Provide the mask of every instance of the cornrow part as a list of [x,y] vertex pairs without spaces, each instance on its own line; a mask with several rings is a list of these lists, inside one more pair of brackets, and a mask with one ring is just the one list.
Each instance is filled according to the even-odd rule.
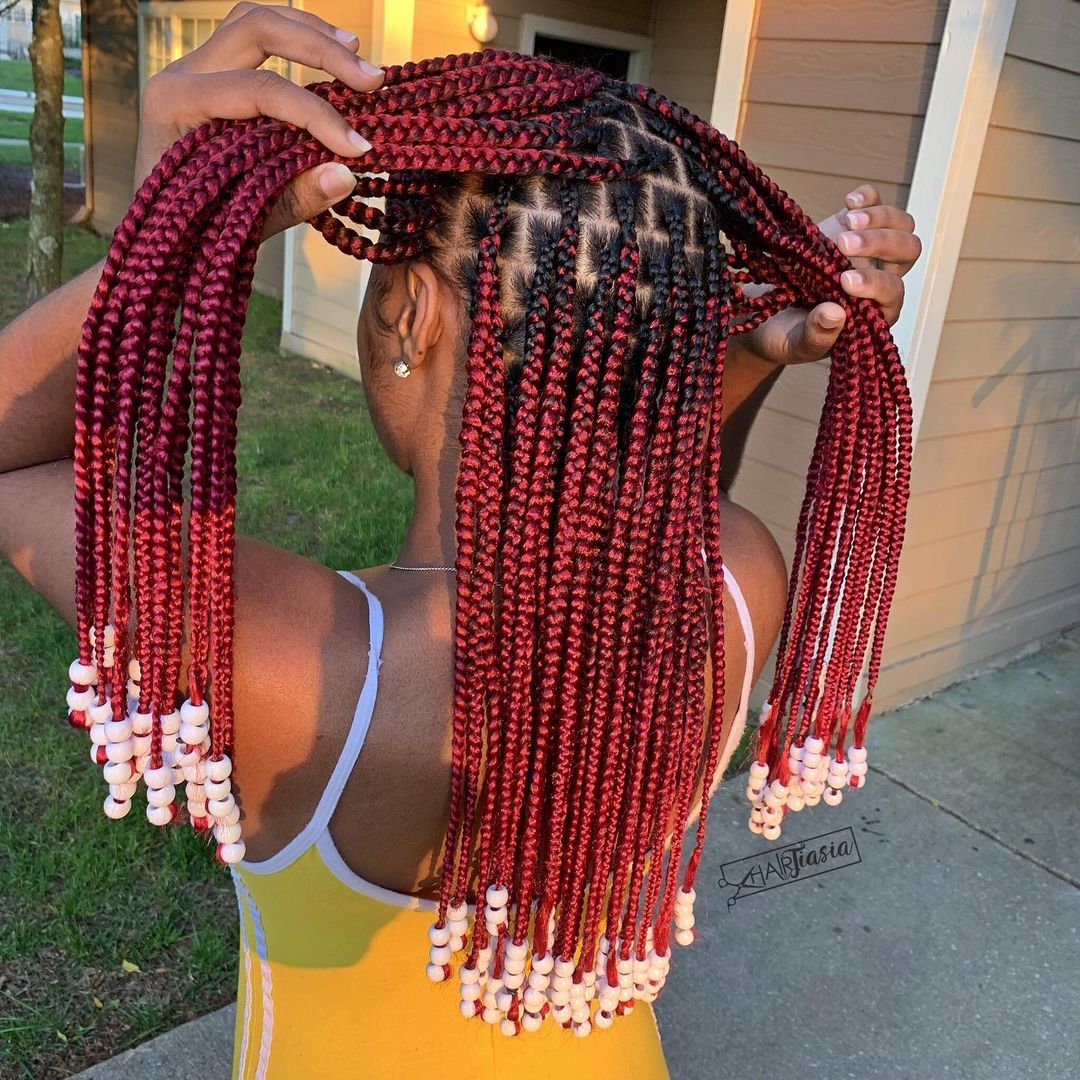
[[[720,423],[727,342],[788,306],[834,301],[846,309],[799,514],[788,597],[769,700],[752,744],[750,830],[775,840],[785,815],[866,783],[865,738],[903,539],[911,460],[911,409],[901,361],[879,308],[844,294],[839,278],[849,261],[732,141],[657,92],[551,60],[491,50],[389,67],[380,89],[362,95],[335,81],[311,87],[373,144],[362,160],[339,159],[300,130],[268,119],[209,123],[178,140],[143,184],[115,235],[80,341],[76,389],[75,483],[77,658],[69,668],[68,719],[88,732],[109,789],[105,813],[125,817],[139,781],[147,784],[150,821],[165,826],[182,815],[215,839],[218,859],[234,865],[246,856],[232,776],[237,416],[241,398],[241,339],[263,221],[278,194],[293,178],[323,162],[344,160],[358,177],[353,193],[310,223],[341,252],[377,263],[431,259],[464,293],[468,318],[456,492],[456,575],[449,805],[426,976],[459,986],[461,1012],[517,1035],[555,1022],[582,1037],[662,992],[676,945],[693,943],[695,888],[718,765],[727,741]],[[191,659],[182,671],[183,626]],[[772,287],[748,297],[750,282]]]

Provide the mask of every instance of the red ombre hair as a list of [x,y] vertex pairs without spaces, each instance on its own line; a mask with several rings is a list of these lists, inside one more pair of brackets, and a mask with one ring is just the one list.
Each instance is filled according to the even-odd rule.
[[[841,290],[846,258],[731,140],[654,91],[544,59],[491,52],[389,67],[383,88],[361,95],[336,82],[315,86],[372,144],[351,197],[312,223],[343,252],[379,263],[430,257],[463,283],[469,314],[457,486],[457,565],[451,801],[429,975],[448,977],[450,954],[511,994],[495,1010],[514,1026],[548,1012],[522,993],[524,958],[532,956],[538,990],[566,1024],[588,1022],[562,1011],[586,983],[607,1023],[635,997],[653,998],[666,974],[673,920],[686,935],[715,771],[725,740],[720,417],[727,341],[788,306],[834,301],[845,308],[802,507],[774,683],[755,743],[757,808],[782,802],[817,739],[842,787],[846,742],[862,750],[904,528],[911,450],[911,410],[901,362],[880,309]],[[227,862],[243,856],[226,787],[232,743],[233,557],[241,335],[259,239],[269,206],[291,178],[335,157],[300,129],[263,120],[209,123],[179,140],[144,183],[116,234],[83,333],[78,365],[76,455],[78,663],[73,669],[75,723],[120,725],[95,741],[97,760],[121,764],[125,717],[138,713],[129,769],[168,797],[183,774],[193,815],[216,830]],[[185,728],[176,735],[184,618],[191,629]],[[695,832],[683,843],[698,788],[703,794]],[[859,703],[855,685],[868,658],[869,684]],[[742,289],[750,281],[773,287],[753,300]],[[184,542],[185,481],[190,482],[190,515]],[[704,713],[710,658],[712,707]],[[209,776],[218,795],[198,797]],[[478,905],[469,931],[467,893]]]

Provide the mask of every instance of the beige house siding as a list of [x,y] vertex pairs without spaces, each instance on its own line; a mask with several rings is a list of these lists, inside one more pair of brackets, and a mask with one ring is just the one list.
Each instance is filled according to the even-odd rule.
[[969,671],[1006,658],[1080,620],[1080,238],[1080,6],[1071,0],[1019,0],[999,81],[914,462],[909,538],[903,557],[881,686],[883,704],[925,694]]
[[648,81],[655,89],[708,121],[711,111],[726,5],[720,0],[669,0],[657,6],[654,20],[652,57]]
[[[886,200],[904,205],[912,175],[947,9],[946,0],[759,0],[738,139],[752,159],[817,220],[843,207],[843,196],[861,181],[873,180]],[[732,497],[756,513],[771,527],[790,566],[794,545],[794,531],[828,377],[827,363],[788,369],[772,392],[750,437]],[[763,699],[768,687],[757,686],[755,699]]]

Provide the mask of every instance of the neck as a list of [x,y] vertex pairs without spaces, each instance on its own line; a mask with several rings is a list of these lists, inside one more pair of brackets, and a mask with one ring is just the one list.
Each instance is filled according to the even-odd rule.
[[411,520],[395,561],[405,566],[454,566],[457,550],[455,527],[456,509],[455,492],[456,470],[441,469],[437,466],[420,466],[414,472],[414,506]]

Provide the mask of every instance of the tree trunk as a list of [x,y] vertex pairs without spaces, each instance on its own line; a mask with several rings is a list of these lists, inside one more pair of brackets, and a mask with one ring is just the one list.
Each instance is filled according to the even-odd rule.
[[63,246],[63,177],[64,161],[62,100],[64,77],[63,42],[58,0],[32,0],[33,36],[29,51],[36,97],[29,138],[31,153],[31,187],[27,274],[29,302],[33,302],[60,284]]

